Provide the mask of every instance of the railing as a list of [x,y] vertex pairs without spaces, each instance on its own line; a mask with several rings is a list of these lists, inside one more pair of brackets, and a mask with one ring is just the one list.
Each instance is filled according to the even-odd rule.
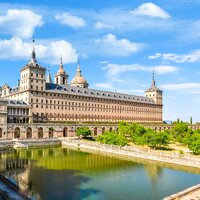
[[67,145],[80,147],[101,151],[113,153],[121,155],[136,157],[147,159],[155,160],[165,162],[189,166],[196,167],[200,168],[200,156],[197,156],[189,154],[181,154],[177,152],[171,152],[161,151],[143,148],[140,148],[132,146],[125,146],[123,147],[114,145],[102,144],[101,144],[97,142],[84,141],[72,139],[66,139],[62,141],[62,145]]

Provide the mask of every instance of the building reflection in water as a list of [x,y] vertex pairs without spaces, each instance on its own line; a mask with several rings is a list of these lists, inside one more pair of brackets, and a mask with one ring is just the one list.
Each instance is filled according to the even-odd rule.
[[[133,162],[121,160],[110,156],[104,156],[66,149],[58,148],[34,149],[14,151],[8,154],[0,154],[1,158],[0,163],[0,171],[7,177],[16,181],[22,191],[23,191],[30,196],[35,196],[36,199],[46,199],[50,200],[57,199],[61,200],[64,199],[78,199],[87,198],[89,195],[101,192],[93,188],[82,189],[80,185],[87,182],[92,179],[80,173],[85,172],[111,171],[129,168],[133,169],[133,174],[136,169],[141,167],[141,165]],[[151,180],[154,181],[158,178],[162,168],[156,168],[148,164],[145,168]]]

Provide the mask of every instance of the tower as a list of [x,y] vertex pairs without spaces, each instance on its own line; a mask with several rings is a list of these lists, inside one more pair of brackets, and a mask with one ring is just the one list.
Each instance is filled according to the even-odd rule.
[[80,63],[78,61],[78,68],[77,68],[75,77],[73,78],[70,85],[73,86],[77,87],[88,88],[89,85],[85,78],[83,77],[81,71],[80,67]]
[[55,84],[66,85],[68,84],[68,73],[67,75],[63,67],[62,56],[61,56],[60,60],[60,64],[59,69],[54,77],[54,82]]
[[38,63],[36,59],[35,44],[35,40],[33,36],[32,44],[33,43],[31,55],[31,59],[30,60],[25,66],[21,68],[20,74],[20,78],[19,91],[24,93],[23,94],[21,100],[26,101],[24,102],[30,103],[30,97],[27,92],[28,91],[36,91],[36,92],[40,91],[44,91],[46,88],[46,68],[43,67],[39,64]]
[[156,86],[155,77],[154,79],[155,74],[153,70],[152,77],[152,83],[151,87],[147,90],[145,92],[145,96],[150,98],[153,99],[156,104],[162,105],[162,90],[161,90]]

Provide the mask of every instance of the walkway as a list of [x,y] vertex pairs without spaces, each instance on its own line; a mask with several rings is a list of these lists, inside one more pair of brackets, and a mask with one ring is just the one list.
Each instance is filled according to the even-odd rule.
[[200,200],[200,184],[197,185],[182,191],[178,193],[172,195],[163,199],[164,200]]

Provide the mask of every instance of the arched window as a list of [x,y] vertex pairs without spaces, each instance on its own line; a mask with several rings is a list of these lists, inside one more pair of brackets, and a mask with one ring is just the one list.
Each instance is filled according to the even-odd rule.
[[50,129],[49,127],[49,138],[52,138],[53,137],[54,129],[52,126]]
[[2,128],[0,128],[0,138],[2,138]]
[[97,130],[98,130],[96,126],[94,129],[94,136],[97,136]]
[[63,130],[63,137],[68,137],[68,129],[65,127]]
[[20,138],[20,128],[16,127],[14,130],[14,138]]
[[26,135],[27,133],[27,138],[32,138],[32,130],[29,126],[27,129]]
[[38,138],[43,138],[43,128],[41,126],[38,130]]

